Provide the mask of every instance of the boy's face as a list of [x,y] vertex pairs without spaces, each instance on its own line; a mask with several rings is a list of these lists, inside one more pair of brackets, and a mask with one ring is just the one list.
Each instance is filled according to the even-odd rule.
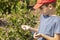
[[40,11],[43,13],[40,13],[44,15],[48,15],[52,12],[50,11],[53,11],[53,9],[49,8],[53,6],[48,7],[50,6],[48,5],[49,6],[44,5],[40,7]]

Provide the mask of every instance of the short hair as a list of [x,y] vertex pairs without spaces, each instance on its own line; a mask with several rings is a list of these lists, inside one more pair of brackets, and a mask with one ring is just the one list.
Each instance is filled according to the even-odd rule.
[[43,5],[48,6],[50,4],[52,4],[53,7],[56,7],[56,2],[52,2],[54,3],[46,3],[42,5],[43,7]]

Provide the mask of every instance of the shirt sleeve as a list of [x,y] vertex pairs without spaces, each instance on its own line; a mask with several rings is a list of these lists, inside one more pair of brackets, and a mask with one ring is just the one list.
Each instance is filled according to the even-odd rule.
[[56,34],[60,34],[60,20],[58,20],[55,25],[54,32]]

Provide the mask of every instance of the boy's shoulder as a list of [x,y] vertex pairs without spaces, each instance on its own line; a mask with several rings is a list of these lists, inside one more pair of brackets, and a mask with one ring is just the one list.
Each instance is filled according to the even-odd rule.
[[55,18],[55,22],[60,22],[60,16],[56,16]]

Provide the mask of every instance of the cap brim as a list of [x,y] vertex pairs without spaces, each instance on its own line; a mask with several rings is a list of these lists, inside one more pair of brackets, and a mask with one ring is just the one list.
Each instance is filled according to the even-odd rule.
[[37,4],[32,8],[37,9],[43,5],[44,4]]

